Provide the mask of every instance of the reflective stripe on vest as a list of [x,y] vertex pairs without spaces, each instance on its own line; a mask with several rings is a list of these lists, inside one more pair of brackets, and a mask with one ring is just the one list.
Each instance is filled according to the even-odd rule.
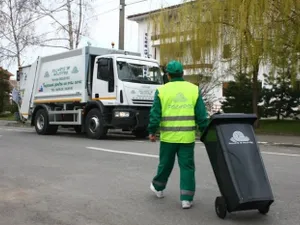
[[196,126],[192,126],[190,127],[161,127],[161,129],[159,130],[164,131],[171,131],[175,132],[184,131],[194,131],[196,130]]
[[199,89],[197,86],[185,81],[176,81],[174,82],[170,82],[166,84],[158,89],[162,107],[162,115],[160,127],[161,135],[160,139],[162,141],[174,143],[191,143],[195,141],[195,135],[196,127],[194,110],[197,100],[199,96]]
[[162,117],[161,121],[175,121],[182,120],[180,121],[185,120],[193,120],[196,118],[193,116],[164,116],[166,117]]

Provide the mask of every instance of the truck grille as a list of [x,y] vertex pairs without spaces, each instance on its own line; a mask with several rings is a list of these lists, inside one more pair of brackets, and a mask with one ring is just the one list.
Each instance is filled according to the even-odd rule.
[[146,100],[136,99],[132,99],[133,104],[138,104],[147,105],[151,104],[152,105],[153,104],[153,100]]

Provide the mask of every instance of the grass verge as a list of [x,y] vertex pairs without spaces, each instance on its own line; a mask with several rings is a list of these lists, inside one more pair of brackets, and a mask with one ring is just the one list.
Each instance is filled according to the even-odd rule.
[[258,128],[254,131],[258,134],[263,134],[282,135],[295,135],[300,136],[300,120],[278,120],[280,121],[274,120],[260,120],[259,128]]
[[15,121],[15,118],[13,114],[9,114],[11,115],[0,116],[0,120],[14,121]]

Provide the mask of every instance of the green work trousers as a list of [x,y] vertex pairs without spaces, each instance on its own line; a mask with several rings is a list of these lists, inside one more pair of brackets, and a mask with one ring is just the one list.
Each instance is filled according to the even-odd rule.
[[195,143],[184,144],[176,143],[171,143],[161,142],[160,145],[159,163],[158,167],[157,174],[153,179],[152,183],[157,191],[161,191],[165,189],[170,175],[173,169],[174,164],[176,155],[177,154],[180,171],[180,197],[181,201],[183,200],[192,201],[194,196],[195,190],[195,172],[194,155],[194,151]]

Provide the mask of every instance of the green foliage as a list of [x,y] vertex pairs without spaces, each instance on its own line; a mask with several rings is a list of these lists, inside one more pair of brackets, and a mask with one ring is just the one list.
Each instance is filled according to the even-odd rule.
[[[283,73],[279,72],[276,76],[272,75],[265,75],[265,87],[259,90],[259,94],[258,99],[261,104],[258,108],[260,117],[268,118],[269,117],[277,117],[277,120],[284,118],[294,118],[300,114],[298,107],[300,104],[300,91],[293,88],[291,82],[291,74],[287,72]],[[222,102],[222,110],[226,113],[253,113],[252,108],[252,82],[248,75],[240,74],[235,77],[235,81],[229,82],[227,87],[224,92],[225,101]]]
[[[271,66],[275,67],[279,58],[287,58],[292,62],[291,66],[295,69],[298,64],[300,48],[300,0],[286,0],[282,1],[266,0],[209,0],[197,0],[191,1],[187,0],[183,0],[183,5],[169,9],[163,9],[158,17],[156,14],[151,15],[154,24],[156,36],[160,41],[160,54],[161,62],[164,63],[172,59],[180,60],[194,69],[204,67],[212,63],[217,60],[220,54],[220,49],[223,49],[224,60],[230,63],[230,68],[245,74],[251,74],[253,83],[252,90],[253,113],[258,113],[259,91],[256,87],[258,83],[258,72],[260,67],[263,62],[271,62]],[[293,73],[291,78],[293,85],[295,82],[295,73]]]
[[218,57],[220,49],[223,49],[224,58],[228,59],[244,73],[248,74],[255,71],[257,66],[259,66],[261,61],[276,61],[276,58],[284,53],[293,61],[297,59],[297,54],[300,50],[300,1],[290,0],[281,1],[267,0],[246,0],[242,1],[238,0],[197,0],[191,1],[187,0],[183,0],[180,6],[161,10],[160,17],[155,14],[152,15],[156,34],[161,43],[161,61],[167,61],[174,58],[191,63],[209,63]]
[[299,115],[298,107],[300,104],[300,91],[293,89],[291,83],[292,83],[291,78],[291,74],[288,72],[284,73],[280,71],[276,76],[272,75],[265,75],[265,80],[267,87],[263,87],[263,98],[264,110],[263,117],[272,117],[276,116],[278,121],[282,118],[293,118]]
[[7,77],[5,73],[1,71],[0,72],[0,113],[4,111],[5,108],[8,104],[10,88],[10,85],[7,79]]
[[9,111],[13,114],[17,112],[19,112],[18,107],[18,105],[14,102],[11,103],[13,104],[9,105],[9,107],[8,111]]
[[230,81],[228,84],[227,88],[225,89],[223,94],[226,100],[222,102],[222,110],[226,113],[252,113],[252,85],[251,78],[246,74],[239,74],[235,76],[235,81]]

